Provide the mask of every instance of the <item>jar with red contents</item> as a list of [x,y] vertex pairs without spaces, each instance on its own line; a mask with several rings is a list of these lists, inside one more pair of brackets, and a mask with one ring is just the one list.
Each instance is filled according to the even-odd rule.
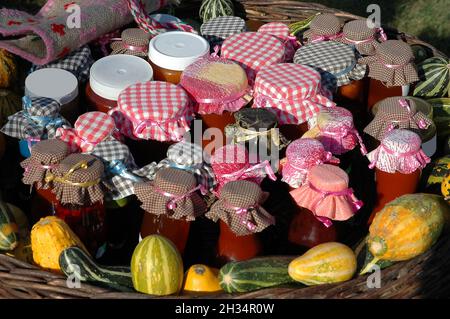
[[[283,162],[282,173],[282,180],[288,184],[291,191],[300,187],[307,182],[307,175],[309,170],[314,167],[326,163],[338,164],[339,160],[331,155],[331,153],[325,150],[323,146],[318,140],[306,138],[302,138],[294,141],[287,147],[286,154],[286,158]],[[315,217],[313,213],[304,207],[297,206],[289,226],[288,238],[289,242],[297,246],[297,249],[301,251],[322,243],[337,240],[337,232],[334,224],[327,227]]]
[[210,219],[216,222],[220,220],[220,233],[217,248],[218,262],[221,264],[231,261],[240,261],[250,259],[261,254],[263,250],[262,245],[257,235],[275,222],[274,217],[263,208],[262,206],[268,195],[262,191],[260,187],[255,183],[250,181],[241,180],[227,183],[223,188],[220,194],[218,201],[214,203],[205,216]]
[[185,90],[179,86],[170,83],[157,81],[138,83],[130,86],[121,92],[118,101],[118,107],[110,112],[115,120],[117,127],[122,134],[127,137],[126,143],[134,156],[138,166],[143,166],[154,161],[158,162],[165,158],[169,146],[184,139],[186,133],[190,131],[190,125],[193,118],[193,103]]
[[412,49],[408,44],[400,40],[387,40],[376,47],[375,55],[361,58],[358,63],[367,65],[369,71],[368,74],[370,80],[367,105],[369,110],[379,101],[388,97],[399,96],[407,96],[409,91],[410,84],[419,80],[418,74],[413,62],[414,56]]
[[53,173],[47,174],[45,180],[52,185],[52,192],[55,196],[54,209],[54,215],[64,220],[79,237],[94,257],[103,250],[98,250],[106,243],[105,210],[103,203],[105,189],[102,184],[101,178],[104,171],[104,167],[101,161],[92,155],[84,154],[72,154],[60,162]]
[[89,110],[107,113],[112,109],[117,107],[119,94],[127,87],[136,83],[150,81],[153,79],[153,71],[149,63],[143,59],[136,56],[121,54],[117,54],[102,58],[95,62],[90,69],[90,73],[89,82],[86,86],[86,98]]
[[375,173],[377,196],[377,200],[369,220],[369,225],[378,211],[379,211],[389,202],[400,196],[413,193],[417,190],[422,170],[430,161],[421,148],[421,139],[417,134],[411,131],[403,129],[395,129],[388,132],[382,140],[380,146],[367,155],[370,162],[370,168],[375,168]]
[[298,64],[303,64],[317,69],[322,74],[322,85],[330,91],[336,94],[336,99],[348,106],[354,115],[365,116],[364,100],[366,87],[364,79],[366,74],[367,67],[358,63],[358,56],[353,47],[346,44],[333,41],[324,41],[314,43],[301,47],[296,53],[294,57],[294,62]]
[[254,88],[254,95],[253,108],[264,108],[273,112],[277,115],[281,133],[289,140],[294,140],[300,138],[308,129],[308,120],[310,123],[321,109],[336,106],[332,101],[330,92],[323,90],[320,84],[321,78],[320,73],[308,66],[291,63],[284,63],[267,66],[261,69],[256,77]]
[[[190,95],[195,102],[195,109],[202,120],[204,130],[211,129],[217,129],[216,138],[221,138],[223,146],[226,144],[226,140],[224,130],[227,125],[234,123],[233,113],[237,111],[249,103],[251,99],[247,76],[243,68],[235,62],[217,57],[206,57],[198,60],[189,66],[183,71],[180,84]],[[211,141],[205,139],[202,144],[205,146]]]

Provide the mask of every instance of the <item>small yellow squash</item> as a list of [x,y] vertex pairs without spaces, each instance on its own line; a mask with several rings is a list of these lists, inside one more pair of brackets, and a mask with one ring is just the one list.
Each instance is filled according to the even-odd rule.
[[201,264],[197,264],[190,267],[188,271],[186,272],[185,277],[183,289],[184,292],[217,292],[222,290],[219,281],[218,276],[219,270],[215,268],[211,268],[207,266]]

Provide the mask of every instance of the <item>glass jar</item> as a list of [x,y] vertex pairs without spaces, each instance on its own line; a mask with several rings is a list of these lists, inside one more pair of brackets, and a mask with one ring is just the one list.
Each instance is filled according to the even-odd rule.
[[177,31],[171,31],[173,32],[162,33],[151,39],[149,46],[149,60],[154,72],[154,76],[155,80],[169,82],[177,85],[180,81],[182,72],[188,66],[199,58],[208,55],[210,50],[209,43],[202,37],[189,32]]
[[407,96],[409,92],[409,85],[401,86],[396,86],[388,87],[384,85],[381,81],[371,78],[369,85],[367,101],[367,105],[369,112],[373,108],[375,104],[382,100],[389,97],[402,96]]
[[59,102],[61,106],[60,114],[73,125],[82,111],[79,106],[79,90],[77,78],[71,73],[62,69],[50,68],[46,68],[35,71],[28,75],[25,81],[25,95],[32,97],[44,97],[51,98]]
[[106,113],[118,106],[117,102],[120,92],[130,85],[140,82],[145,82],[153,80],[153,71],[148,62],[141,58],[134,56],[122,54],[118,54],[105,57],[95,62],[90,69],[90,77],[89,82],[86,86],[86,97],[89,109]]

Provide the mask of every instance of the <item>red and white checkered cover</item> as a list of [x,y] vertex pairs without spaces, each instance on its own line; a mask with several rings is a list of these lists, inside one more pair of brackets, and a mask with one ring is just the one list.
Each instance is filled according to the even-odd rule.
[[181,141],[184,135],[190,128],[190,123],[193,118],[193,104],[185,90],[180,87],[170,83],[158,81],[151,81],[135,84],[130,86],[120,93],[118,100],[118,108],[114,109],[110,113],[116,121],[116,125],[122,134],[131,138],[138,139],[165,141]]
[[258,108],[267,108],[275,112],[278,117],[280,124],[300,124],[315,117],[320,110],[325,107],[334,107],[337,105],[325,96],[321,86],[321,76],[317,71],[307,66],[290,63],[283,63],[265,67],[261,69],[256,78],[254,88],[254,102],[253,107]]
[[249,80],[249,84],[253,85],[257,72],[263,67],[274,64],[284,62],[286,48],[281,40],[271,35],[258,32],[243,32],[245,33],[236,34],[229,37],[223,42],[221,49],[221,57],[232,60],[240,64],[246,72]]
[[263,25],[259,28],[257,32],[269,34],[276,37],[281,40],[284,44],[286,48],[284,62],[288,62],[292,61],[296,51],[300,46],[295,36],[291,35],[288,25],[280,22],[272,22]]
[[111,137],[111,136],[118,137],[115,124],[113,118],[107,114],[100,112],[89,112],[80,116],[75,123],[74,128],[59,128],[57,131],[57,137],[62,140],[68,143],[71,152],[90,152],[99,143]]

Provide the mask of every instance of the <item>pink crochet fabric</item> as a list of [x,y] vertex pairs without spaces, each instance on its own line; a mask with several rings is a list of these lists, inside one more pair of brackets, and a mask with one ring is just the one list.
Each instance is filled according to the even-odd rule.
[[412,173],[418,169],[422,169],[432,160],[421,150],[421,139],[417,134],[411,131],[403,129],[394,129],[386,134],[378,148],[366,155],[371,163],[369,166],[371,169],[375,167],[382,171],[389,173],[399,172],[404,174],[408,174]]
[[323,146],[318,140],[307,138],[302,138],[292,142],[287,148],[286,153],[286,163],[283,167],[282,172],[282,180],[288,184],[293,188],[298,188],[305,183],[308,171],[313,167],[328,162],[339,163],[339,159],[333,157],[331,153],[326,151]]
[[[49,0],[35,16],[22,11],[7,9],[0,9],[0,33],[4,36],[14,36],[18,39],[0,41],[0,47],[5,49],[35,64],[40,65],[46,64],[63,57],[81,46],[121,27],[132,22],[133,18],[128,8],[127,0]],[[168,0],[144,0],[147,12],[154,11],[167,4]],[[73,15],[78,9],[80,13],[80,27],[74,27],[67,22],[74,22]]]
[[348,188],[349,178],[345,171],[336,166],[324,164],[312,168],[309,172],[307,178],[307,183],[300,187],[290,192],[291,196],[299,206],[306,208],[313,212],[319,220],[323,222],[327,227],[331,225],[330,220],[344,221],[352,217],[356,211],[362,207],[363,203],[354,196],[352,188]]

